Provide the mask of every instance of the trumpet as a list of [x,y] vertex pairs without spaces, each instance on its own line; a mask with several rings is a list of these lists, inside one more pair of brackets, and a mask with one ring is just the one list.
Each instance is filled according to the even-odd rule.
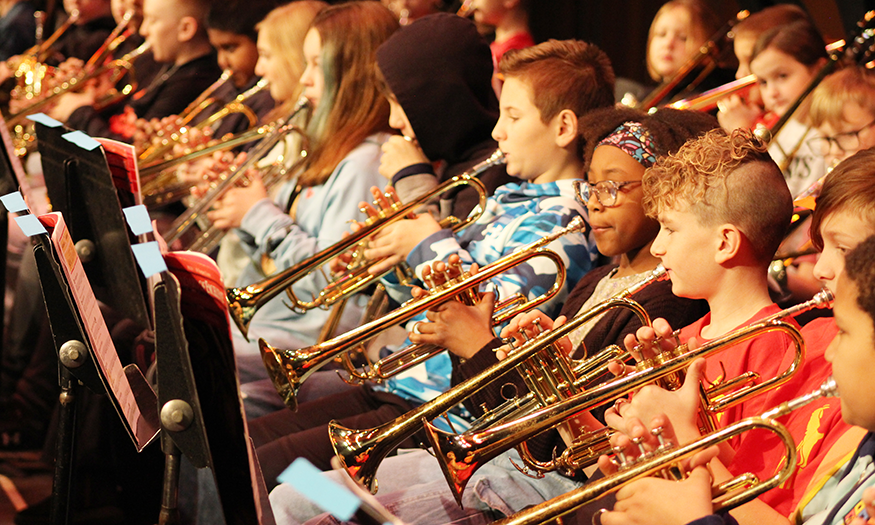
[[[203,130],[211,127],[221,120],[232,114],[242,114],[248,119],[250,128],[256,126],[258,119],[257,115],[245,103],[248,99],[262,91],[268,86],[268,80],[260,79],[254,86],[238,95],[213,114],[193,126],[188,126],[193,120],[209,107],[216,103],[216,99],[208,96],[191,109],[182,113],[176,122],[176,130],[156,144],[151,145],[142,152],[138,158],[138,164],[147,167],[152,165],[161,160],[167,160],[167,156],[175,145],[185,143],[186,135],[191,129]],[[207,91],[211,94],[217,87],[215,82]],[[178,164],[182,161],[174,159],[170,166]],[[218,83],[226,78],[224,72]],[[166,135],[166,131],[161,135]],[[169,166],[165,165],[164,169]]]
[[[215,103],[215,99],[212,96],[214,92],[229,82],[234,72],[230,69],[225,69],[217,80],[215,81],[182,111],[175,120],[174,124],[178,130],[194,118],[207,107]],[[148,146],[144,144],[142,150],[138,156],[138,164],[144,166],[159,159],[151,154],[159,145],[153,144]],[[154,132],[155,138],[162,138],[171,130],[163,129],[158,129]]]
[[[341,373],[342,378],[349,384],[358,385],[368,381],[379,384],[392,377],[412,368],[446,350],[438,345],[428,344],[413,344],[393,352],[375,363],[371,363],[360,372],[354,364],[349,351],[342,353],[341,363],[345,369],[345,376]],[[558,289],[554,286],[549,293],[543,294],[528,302],[523,295],[518,293],[497,303],[494,307],[491,325],[498,326],[522,311],[537,307],[550,299]],[[457,261],[444,272],[446,279],[442,284],[435,284],[433,274],[426,281],[426,288],[432,292],[451,286],[471,277],[470,273],[462,271],[461,263]],[[474,289],[468,289],[453,298],[458,301],[469,306],[477,304],[482,298],[482,294]]]
[[[187,143],[187,133],[192,129],[204,130],[210,128],[223,119],[232,114],[242,114],[248,119],[250,130],[257,124],[257,115],[244,102],[268,86],[267,80],[261,79],[251,88],[240,94],[217,111],[195,125],[190,127],[186,125],[187,121],[183,118],[183,123],[176,132],[162,141],[161,146],[153,145],[153,154],[151,158],[160,158],[170,152],[174,145]],[[168,169],[193,158],[188,153],[139,170],[142,176],[156,175],[143,184],[144,203],[152,206],[161,205],[180,200],[190,194],[190,185],[177,181],[176,172]],[[223,150],[231,149],[236,141],[226,141],[222,139],[210,142],[221,145]],[[207,148],[210,144],[201,144],[192,149],[196,151]],[[211,98],[204,103],[211,103]]]
[[[304,277],[317,270],[336,257],[363,243],[369,238],[387,226],[406,217],[417,208],[425,204],[435,197],[453,188],[468,185],[474,187],[479,193],[479,203],[464,221],[452,216],[441,220],[441,228],[452,228],[456,231],[467,226],[481,215],[486,204],[487,192],[484,186],[475,176],[492,166],[503,163],[504,159],[500,151],[496,151],[490,157],[463,174],[453,177],[407,204],[394,202],[389,209],[381,210],[378,216],[367,219],[363,228],[298,264],[257,283],[245,287],[228,289],[226,293],[232,318],[244,336],[248,338],[248,327],[258,308]],[[356,268],[356,273],[334,281],[310,302],[298,299],[292,292],[288,293],[294,311],[305,311],[317,307],[328,308],[342,298],[363,288],[379,277],[368,274],[369,265],[361,265]]]
[[483,268],[476,274],[435,291],[424,297],[412,299],[397,309],[379,318],[323,343],[298,350],[278,350],[260,338],[259,343],[264,361],[274,385],[287,406],[294,410],[297,406],[296,392],[301,383],[312,373],[341,353],[376,336],[379,332],[408,320],[418,314],[476,287],[511,268],[535,258],[546,258],[555,265],[557,273],[553,285],[545,294],[547,298],[538,298],[503,313],[505,319],[523,310],[532,302],[539,304],[551,298],[561,290],[565,280],[565,263],[558,254],[545,247],[562,236],[582,230],[585,226],[583,219],[577,216],[568,226],[525,247],[504,256]]
[[[216,143],[197,148],[193,151],[161,162],[144,167],[139,170],[141,175],[145,177],[153,176],[175,166],[207,156],[219,151],[227,151],[252,142],[258,141],[266,137],[275,127],[274,123],[258,126],[237,134],[231,137],[224,137]],[[154,204],[161,204],[170,198],[160,199]]]
[[[769,332],[784,332],[795,346],[795,358],[785,370],[776,376],[757,383],[758,374],[751,372],[702,390],[703,416],[708,419],[715,414],[784,383],[799,369],[804,356],[804,342],[797,328],[781,320],[809,309],[831,305],[833,297],[830,292],[824,291],[811,300],[780,312],[708,342],[696,349],[689,349],[685,343],[668,352],[638,363],[636,371],[526,414],[518,419],[497,425],[485,430],[454,435],[440,431],[432,425],[426,424],[426,431],[452,491],[461,505],[461,495],[469,479],[478,468],[502,452],[554,427],[578,413],[608,402],[650,383],[659,382],[670,389],[681,385],[683,371],[697,358],[711,356],[740,343]],[[571,331],[565,325],[544,333],[522,345],[517,351],[526,352],[531,347],[542,348],[565,336]],[[586,438],[585,445],[592,446],[591,439]],[[572,469],[582,465],[562,465]]]
[[691,91],[714,70],[717,65],[717,56],[720,44],[727,41],[727,36],[735,25],[749,16],[749,11],[743,10],[738,13],[736,17],[728,22],[720,29],[706,42],[700,46],[698,53],[684,64],[673,76],[659,85],[639,103],[632,106],[645,111],[660,105],[684,80],[689,80],[685,92]]
[[136,89],[137,84],[133,77],[134,61],[150,49],[150,45],[147,41],[121,58],[109,62],[95,69],[80,76],[69,79],[53,89],[51,93],[9,117],[7,124],[12,128],[23,123],[25,118],[37,112],[66,93],[78,91],[90,80],[109,74],[111,83],[117,82],[126,74],[130,74],[130,83],[120,89],[114,89],[103,95],[96,105],[106,105],[121,97],[131,94]]
[[[13,76],[16,80],[16,86],[10,94],[13,99],[25,99],[30,100],[39,96],[43,89],[42,82],[50,72],[50,68],[42,62],[48,57],[52,45],[73,25],[78,21],[80,14],[78,10],[72,10],[66,21],[47,39],[27,50],[18,57],[7,62],[9,70],[14,71]],[[38,29],[41,33],[41,25]]]
[[[386,424],[369,429],[358,430],[346,428],[333,421],[329,424],[329,435],[335,452],[350,475],[375,492],[378,486],[375,475],[381,461],[405,440],[421,428],[424,420],[432,420],[511,370],[531,359],[551,351],[553,349],[529,345],[524,349],[512,352],[508,357],[420,406]],[[665,270],[660,267],[638,283],[619,293],[610,299],[573,318],[563,326],[579,327],[604,312],[614,308],[627,308],[636,313],[645,325],[651,324],[649,318],[640,305],[629,299],[631,295],[666,276]]]
[[666,442],[653,452],[643,454],[632,462],[621,466],[617,473],[595,481],[568,493],[523,510],[507,518],[496,521],[493,525],[534,525],[550,522],[607,494],[615,492],[630,482],[649,476],[659,475],[677,480],[685,475],[679,463],[710,447],[727,441],[750,430],[763,429],[774,433],[782,442],[785,447],[784,459],[771,477],[762,480],[750,473],[745,473],[718,485],[714,495],[714,512],[731,509],[752,500],[767,491],[784,483],[794,471],[797,460],[796,446],[789,431],[774,419],[785,415],[821,397],[834,397],[839,395],[835,381],[830,377],[817,390],[781,404],[759,416],[749,417],[683,446],[678,447]]
[[[232,166],[227,176],[181,215],[172,223],[166,236],[168,245],[181,240],[194,226],[202,225],[206,220],[205,213],[211,206],[231,188],[243,181],[247,171],[251,168],[255,168],[258,162],[266,155],[290,133],[299,133],[304,136],[300,128],[291,123],[295,116],[309,106],[307,98],[301,97],[290,115],[267,126],[264,136],[257,146],[249,152],[245,161],[239,165]],[[264,182],[267,187],[281,178],[288,171],[297,167],[306,157],[306,146],[290,168],[286,169],[283,165],[278,166],[270,179],[263,177]],[[212,239],[220,235],[214,227],[209,225],[202,228],[204,232],[201,236],[207,235]],[[282,162],[285,156],[280,156],[278,163]]]
[[733,95],[745,95],[756,85],[756,76],[751,74],[747,76],[705,92],[693,98],[681,100],[670,104],[666,107],[682,110],[710,111],[717,107],[718,102],[725,97]]
[[103,64],[106,60],[133,32],[127,30],[128,27],[135,14],[135,10],[131,9],[124,13],[122,19],[119,23],[113,30],[101,46],[89,59],[85,64],[85,69],[90,70]]

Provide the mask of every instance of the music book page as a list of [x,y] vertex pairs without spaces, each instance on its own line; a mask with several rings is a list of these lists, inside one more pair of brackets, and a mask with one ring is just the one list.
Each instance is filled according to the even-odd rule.
[[165,261],[169,270],[178,280],[181,288],[183,300],[181,305],[182,313],[186,318],[200,320],[219,330],[223,334],[227,334],[231,339],[230,322],[224,284],[219,269],[214,260],[201,253],[188,251],[178,251],[165,254]]
[[[39,216],[39,220],[49,232],[53,247],[58,257],[58,262],[68,282],[72,296],[79,310],[79,314],[99,367],[99,372],[110,397],[136,447],[140,452],[157,434],[158,430],[144,418],[124,371],[97,302],[62,215],[56,212]],[[155,402],[155,398],[141,401]]]
[[105,138],[96,138],[103,148],[108,165],[116,188],[122,191],[128,192],[133,195],[135,204],[142,204],[142,198],[136,151],[133,145]]

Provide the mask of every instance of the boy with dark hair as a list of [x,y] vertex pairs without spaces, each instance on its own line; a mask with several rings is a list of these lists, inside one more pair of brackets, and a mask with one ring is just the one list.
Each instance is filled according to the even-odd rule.
[[[230,2],[213,3],[207,16],[206,25],[210,43],[216,49],[220,68],[232,71],[231,82],[214,94],[219,106],[232,100],[237,96],[253,87],[260,78],[254,72],[258,58],[256,25],[278,4],[275,0],[235,0]],[[260,120],[272,110],[275,104],[268,90],[264,89],[243,102],[253,111]],[[227,133],[236,133],[249,127],[248,119],[240,113],[225,117],[213,135],[220,137]],[[208,116],[213,111],[209,109],[203,113]]]

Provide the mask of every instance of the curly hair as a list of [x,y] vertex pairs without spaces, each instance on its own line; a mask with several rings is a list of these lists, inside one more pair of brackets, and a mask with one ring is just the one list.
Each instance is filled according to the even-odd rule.
[[611,107],[590,112],[580,119],[579,126],[585,166],[583,172],[588,172],[595,146],[625,122],[638,122],[649,132],[653,140],[655,149],[654,154],[660,156],[677,150],[687,141],[719,126],[717,120],[712,116],[704,112],[663,108],[653,113],[648,113],[625,107]]
[[870,148],[859,152],[840,163],[826,178],[817,200],[810,227],[810,234],[813,245],[819,250],[823,250],[823,239],[821,229],[824,220],[829,216],[842,211],[849,211],[855,213],[875,227],[875,148]]
[[875,255],[875,236],[870,236],[847,254],[845,261],[845,275],[857,286],[857,303],[870,317],[875,327],[875,266],[871,263]]
[[682,209],[693,213],[703,225],[732,224],[744,234],[757,261],[768,265],[784,236],[792,214],[792,198],[781,171],[768,154],[767,145],[747,129],[734,130],[730,135],[719,129],[710,131],[699,138],[688,142],[675,153],[661,157],[645,174],[643,180],[644,197],[643,204],[646,214],[655,217],[667,209]]

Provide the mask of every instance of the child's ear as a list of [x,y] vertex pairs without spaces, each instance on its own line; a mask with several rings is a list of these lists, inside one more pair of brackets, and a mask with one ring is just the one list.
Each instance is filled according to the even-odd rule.
[[558,146],[565,148],[575,140],[578,136],[578,120],[576,114],[572,111],[568,109],[564,109],[555,117],[556,127],[556,141]]
[[177,38],[179,42],[189,42],[197,35],[199,28],[199,22],[195,17],[187,16],[181,19],[178,25]]
[[719,264],[723,264],[731,260],[737,256],[743,242],[743,235],[737,227],[731,224],[723,224],[718,230],[720,238],[718,248],[715,257],[715,261]]

